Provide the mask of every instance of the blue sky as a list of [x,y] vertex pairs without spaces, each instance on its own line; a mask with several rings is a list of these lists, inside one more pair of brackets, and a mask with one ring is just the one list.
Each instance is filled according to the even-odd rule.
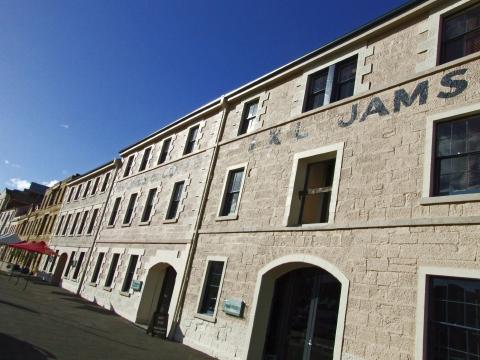
[[33,181],[46,183],[64,178],[73,173],[82,173],[114,158],[119,150],[223,94],[315,49],[402,4],[406,0],[338,0],[329,2],[318,0],[283,1],[279,0],[208,1],[84,0],[80,1],[66,0],[0,0],[0,187],[21,187]]

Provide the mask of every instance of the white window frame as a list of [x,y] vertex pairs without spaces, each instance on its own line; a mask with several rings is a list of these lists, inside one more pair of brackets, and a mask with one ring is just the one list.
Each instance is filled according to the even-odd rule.
[[[95,232],[95,228],[96,226],[100,226],[101,225],[96,222],[100,220],[98,220],[101,215],[101,205],[99,205],[92,207],[89,211],[86,227],[84,230],[86,236],[92,236]],[[98,212],[93,224],[92,231],[91,233],[88,233],[88,229],[91,223],[92,218],[93,214],[96,209],[98,209]]]
[[[228,257],[222,256],[208,256],[206,259],[202,279],[200,290],[197,300],[194,316],[200,319],[205,320],[211,322],[216,322],[217,315],[219,307],[220,300],[222,292],[224,279],[228,261]],[[200,313],[200,308],[204,295],[206,285],[207,275],[209,268],[210,262],[214,261],[223,262],[224,264],[222,271],[222,275],[220,280],[218,293],[214,311],[213,315],[208,315]]]
[[[157,160],[155,165],[158,166],[163,165],[169,162],[171,158],[171,153],[173,146],[173,142],[174,138],[173,136],[169,136],[162,140],[160,144],[158,153],[156,158]],[[167,140],[170,140],[170,143],[167,151],[167,155],[164,162],[160,163],[159,162],[162,153],[163,147],[164,145]]]
[[[159,196],[161,189],[160,185],[159,187],[155,187],[149,188],[148,189],[145,193],[146,195],[145,200],[141,209],[141,215],[139,221],[139,225],[149,225],[156,211],[156,207],[159,201]],[[143,221],[142,220],[145,210],[147,203],[148,198],[150,191],[156,189],[156,193],[152,201],[152,209],[150,213],[149,217],[147,220]]]
[[[239,111],[240,115],[240,119],[238,123],[238,127],[236,132],[236,136],[243,136],[248,134],[256,130],[262,126],[259,122],[260,116],[264,114],[264,109],[262,105],[266,97],[264,92],[262,94],[251,97],[247,99],[240,104],[241,109]],[[257,108],[257,112],[255,117],[252,121],[251,126],[247,128],[245,132],[241,134],[239,132],[243,125],[243,123],[246,119],[245,115],[246,111],[246,106],[256,101],[258,102]]]
[[[108,217],[106,220],[106,227],[109,228],[114,228],[120,216],[124,199],[124,195],[120,196],[116,196],[112,197],[113,201],[110,208],[109,207]],[[110,224],[110,222],[115,203],[118,198],[120,198],[119,204],[117,210],[117,211],[113,224]]]
[[428,310],[427,305],[428,297],[427,280],[428,276],[443,276],[457,278],[464,278],[480,280],[480,269],[451,268],[447,267],[440,267],[420,266],[418,269],[418,283],[417,298],[416,321],[415,350],[415,360],[421,360],[425,359],[426,352],[427,348],[426,344],[427,336],[427,330],[426,321],[428,318]]
[[[225,176],[223,183],[221,198],[217,212],[217,216],[215,220],[219,221],[226,220],[234,220],[238,219],[238,215],[242,196],[245,182],[245,178],[247,177],[248,162],[244,163],[238,164],[237,165],[231,166],[226,169]],[[226,195],[229,177],[231,171],[241,169],[243,168],[244,172],[242,180],[240,187],[240,190],[236,209],[234,213],[229,215],[222,216],[221,212],[225,202]]]
[[[133,192],[129,194],[127,203],[126,204],[125,211],[122,218],[121,225],[123,227],[127,227],[131,226],[136,214],[136,210],[139,202],[140,196],[140,191],[136,191],[138,192]],[[136,197],[134,205],[132,209],[131,217],[129,222],[125,224],[125,219],[131,198],[131,197],[136,194]]]
[[[108,248],[102,247],[101,248],[97,248],[95,252],[96,256],[94,261],[91,261],[89,265],[92,269],[92,272],[93,273],[89,274],[88,270],[85,272],[90,275],[89,280],[88,284],[91,286],[96,286],[99,284],[104,268],[104,267],[108,252]],[[95,282],[92,282],[91,280],[94,274],[95,269],[100,253],[104,254],[102,261],[99,267],[99,271]]]
[[[122,258],[124,253],[125,253],[125,248],[112,248],[110,252],[110,259],[109,259],[107,271],[106,276],[103,280],[103,284],[104,284],[103,288],[105,291],[109,291],[111,292],[116,286],[116,280],[118,277],[120,271],[119,270],[123,260]],[[105,283],[107,279],[113,257],[115,254],[119,254],[119,257],[118,262],[114,271],[113,274],[112,282],[110,286],[106,286]],[[108,253],[107,251],[106,256]]]
[[[202,126],[202,122],[196,122],[187,128],[185,134],[185,138],[183,146],[182,157],[191,155],[197,151],[198,151],[199,147],[199,141],[201,137]],[[193,127],[198,127],[197,135],[196,136],[195,143],[191,152],[187,153],[185,152],[189,137],[190,131]]]
[[[183,212],[184,206],[184,202],[186,198],[188,193],[187,188],[190,184],[190,176],[186,177],[178,178],[173,180],[172,183],[170,194],[164,216],[162,222],[166,224],[178,222],[179,216]],[[175,217],[171,219],[167,219],[168,214],[171,204],[173,197],[173,192],[175,188],[175,184],[182,182],[183,180],[184,184],[179,204]]]
[[[284,226],[289,227],[297,226],[298,227],[306,227],[304,228],[323,226],[334,223],[336,211],[337,198],[339,189],[340,175],[342,167],[344,146],[344,142],[333,144],[310,150],[294,154],[293,162],[286,201],[284,219]],[[302,181],[301,185],[297,179],[297,174],[299,170],[299,162],[305,159],[328,154],[335,152],[335,166],[330,201],[328,222],[324,223],[306,224],[298,224],[298,215],[299,208],[294,208],[292,202],[293,198],[298,191],[303,190],[304,184]]]
[[[142,173],[149,170],[150,168],[150,163],[154,153],[155,149],[154,145],[150,145],[152,146],[148,146],[142,151],[142,155],[138,166],[139,166],[138,173]],[[140,169],[145,153],[148,149],[150,149],[150,153],[146,161],[145,169],[141,170]]]
[[123,273],[124,277],[123,275],[122,285],[119,291],[121,295],[128,297],[130,297],[135,292],[131,289],[131,285],[127,291],[121,291],[122,286],[123,287],[128,268],[131,258],[133,255],[137,255],[138,257],[137,263],[133,272],[132,282],[139,279],[139,276],[138,271],[142,264],[142,258],[145,252],[145,249],[141,249],[136,248],[132,249],[129,249],[127,253],[128,257],[126,264],[127,265]]
[[[125,178],[127,178],[133,175],[134,171],[135,164],[136,160],[137,152],[126,157],[126,161],[124,161],[124,163],[125,167],[122,166],[122,179]],[[128,163],[130,158],[132,158],[132,163],[128,175],[125,175],[126,167]]]
[[[107,172],[101,176],[100,187],[98,191],[98,195],[99,194],[105,193],[108,189],[108,183],[111,179],[112,173],[113,172],[109,171]],[[109,177],[107,184],[105,188],[106,189],[102,191],[103,186],[105,179],[105,177],[108,175],[106,174],[110,174]]]
[[420,205],[426,205],[463,202],[480,201],[480,193],[472,194],[465,194],[438,196],[433,196],[435,169],[435,128],[438,123],[444,122],[480,114],[480,103],[474,103],[474,104],[453,108],[434,114],[427,116],[425,139],[424,163],[423,176],[422,197],[420,200]]

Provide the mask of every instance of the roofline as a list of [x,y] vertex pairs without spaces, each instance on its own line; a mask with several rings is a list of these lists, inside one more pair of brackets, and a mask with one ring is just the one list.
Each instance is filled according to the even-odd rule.
[[118,159],[114,159],[97,167],[85,173],[78,176],[67,182],[68,187],[69,186],[84,180],[88,177],[100,171],[101,170],[107,169],[110,167],[114,168],[116,160]]
[[288,70],[292,69],[305,62],[309,61],[349,40],[351,40],[365,32],[374,28],[418,6],[429,2],[434,3],[438,0],[411,0],[398,7],[377,18],[330,42],[317,49],[278,68],[254,80],[243,85],[220,97],[206,104],[160,129],[132,144],[120,150],[118,154],[122,155],[138,145],[148,141],[160,134],[178,125],[187,120],[196,116],[200,113],[213,110],[217,104],[217,106],[222,104],[222,100],[242,93],[249,89],[277,76]]

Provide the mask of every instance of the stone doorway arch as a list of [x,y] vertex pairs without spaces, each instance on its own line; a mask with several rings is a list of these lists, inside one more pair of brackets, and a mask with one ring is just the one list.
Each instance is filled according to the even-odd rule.
[[262,359],[264,355],[265,345],[269,325],[276,282],[285,275],[300,269],[315,268],[321,272],[327,274],[339,284],[338,312],[336,326],[333,348],[332,359],[336,360],[340,360],[347,301],[348,295],[349,282],[345,275],[334,265],[320,258],[309,255],[299,254],[297,255],[289,255],[275,260],[263,267],[258,274],[250,316],[246,345],[247,353],[246,358],[250,360],[257,359]]

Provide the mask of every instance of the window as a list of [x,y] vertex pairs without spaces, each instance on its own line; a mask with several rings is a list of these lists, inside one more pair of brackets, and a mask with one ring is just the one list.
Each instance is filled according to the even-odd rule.
[[253,128],[255,119],[256,119],[258,109],[259,99],[256,99],[245,104],[240,125],[239,128],[238,135],[241,135],[251,131]]
[[98,280],[99,275],[101,266],[102,265],[105,254],[104,252],[100,252],[98,255],[96,263],[93,274],[91,279],[91,283],[96,283]]
[[92,234],[94,226],[95,226],[96,219],[98,215],[99,209],[97,208],[93,210],[92,216],[90,220],[90,221],[86,234],[88,235]]
[[84,190],[83,195],[83,196],[81,197],[86,198],[90,189],[91,183],[91,181],[88,181]]
[[139,171],[142,171],[146,169],[150,155],[151,151],[151,147],[147,148],[144,151],[141,163],[139,169]]
[[166,219],[168,220],[175,219],[177,215],[178,207],[180,202],[183,189],[184,185],[184,181],[175,183],[170,203],[167,213]]
[[84,211],[80,225],[77,233],[78,235],[82,234],[89,212],[90,211]]
[[152,211],[156,193],[157,193],[157,189],[155,188],[156,189],[151,189],[149,190],[147,198],[143,212],[141,220],[141,222],[146,222],[150,220],[150,218]]
[[198,125],[189,129],[186,144],[185,143],[184,155],[187,154],[191,153],[194,149],[197,138],[199,127]]
[[238,206],[238,202],[242,184],[244,172],[244,168],[229,171],[223,202],[220,214],[222,216],[226,216],[231,215],[236,213]]
[[134,158],[134,155],[131,155],[128,159],[126,164],[124,172],[123,177],[128,177],[126,176],[130,175],[131,170]]
[[67,202],[70,202],[72,199],[73,193],[74,195],[75,187],[71,187],[73,188],[70,188],[69,196],[68,197]]
[[97,177],[94,182],[94,185],[93,186],[91,195],[95,195],[96,192],[99,184],[100,178],[101,177]]
[[68,214],[67,217],[64,228],[63,229],[62,235],[66,235],[67,229],[69,225],[70,219],[71,221],[72,214]]
[[308,111],[351,96],[353,95],[354,91],[356,73],[357,59],[357,55],[356,55],[339,63],[332,65],[309,76],[307,87],[307,92],[304,111]]
[[167,159],[167,158],[169,151],[171,142],[171,138],[169,138],[164,140],[162,146],[160,154],[158,161],[158,164],[160,164],[164,163]]
[[342,162],[344,143],[338,143],[295,154],[291,174],[286,201],[284,220],[285,226],[296,226],[308,224],[312,224],[333,223],[335,214],[340,173]]
[[82,263],[84,258],[85,252],[81,252],[77,261],[77,262],[73,276],[73,278],[75,281],[78,277],[81,267]]
[[66,269],[65,272],[64,276],[67,277],[68,277],[70,271],[73,264],[75,255],[75,251],[73,251],[70,256],[70,258]]
[[[52,234],[51,233],[53,232],[53,228],[56,220],[57,219],[57,215],[53,215],[51,219],[51,220],[48,233]],[[56,235],[58,235],[57,233]]]
[[122,288],[121,291],[124,292],[128,291],[130,288],[133,278],[139,256],[137,255],[131,255],[130,258],[129,263]]
[[120,205],[121,197],[119,197],[115,199],[110,217],[108,224],[109,226],[113,226],[115,223],[116,218],[118,211]]
[[443,19],[442,30],[441,55],[440,63],[445,63],[462,57],[471,54],[480,50],[480,5],[475,5],[477,6],[470,7],[458,13],[448,16]]
[[435,168],[434,195],[439,196],[475,193],[480,192],[480,116],[474,116],[469,118],[445,122],[441,122],[436,125],[435,140]]
[[76,194],[75,195],[74,200],[78,200],[82,187],[82,184],[80,184],[77,188]]
[[205,315],[212,316],[215,314],[215,311],[219,294],[220,286],[223,274],[224,262],[220,261],[209,261],[206,276],[200,304],[198,312]]
[[50,274],[53,270],[56,262],[56,260],[58,256],[59,250],[56,250],[56,255],[51,257],[54,259],[51,259],[51,265],[49,269]]
[[73,235],[77,224],[79,219],[80,213],[77,213],[74,218],[74,221],[70,230],[70,235]]
[[307,165],[307,169],[305,185],[302,191],[300,191],[298,195],[301,200],[301,207],[299,217],[299,224],[322,223],[328,222],[329,211],[335,165],[335,159],[312,163]]
[[133,212],[138,194],[135,193],[130,196],[130,197],[123,222],[123,224],[128,224],[131,222],[132,218]]
[[110,172],[106,174],[104,180],[102,184],[101,191],[101,192],[105,192],[107,187],[110,175]]
[[111,287],[113,282],[113,280],[117,266],[120,254],[116,253],[114,253],[112,258],[109,269],[105,283],[105,287]]
[[480,281],[475,279],[458,278],[438,276],[428,276],[427,317],[426,325],[427,329],[426,335],[427,359],[480,359]]

